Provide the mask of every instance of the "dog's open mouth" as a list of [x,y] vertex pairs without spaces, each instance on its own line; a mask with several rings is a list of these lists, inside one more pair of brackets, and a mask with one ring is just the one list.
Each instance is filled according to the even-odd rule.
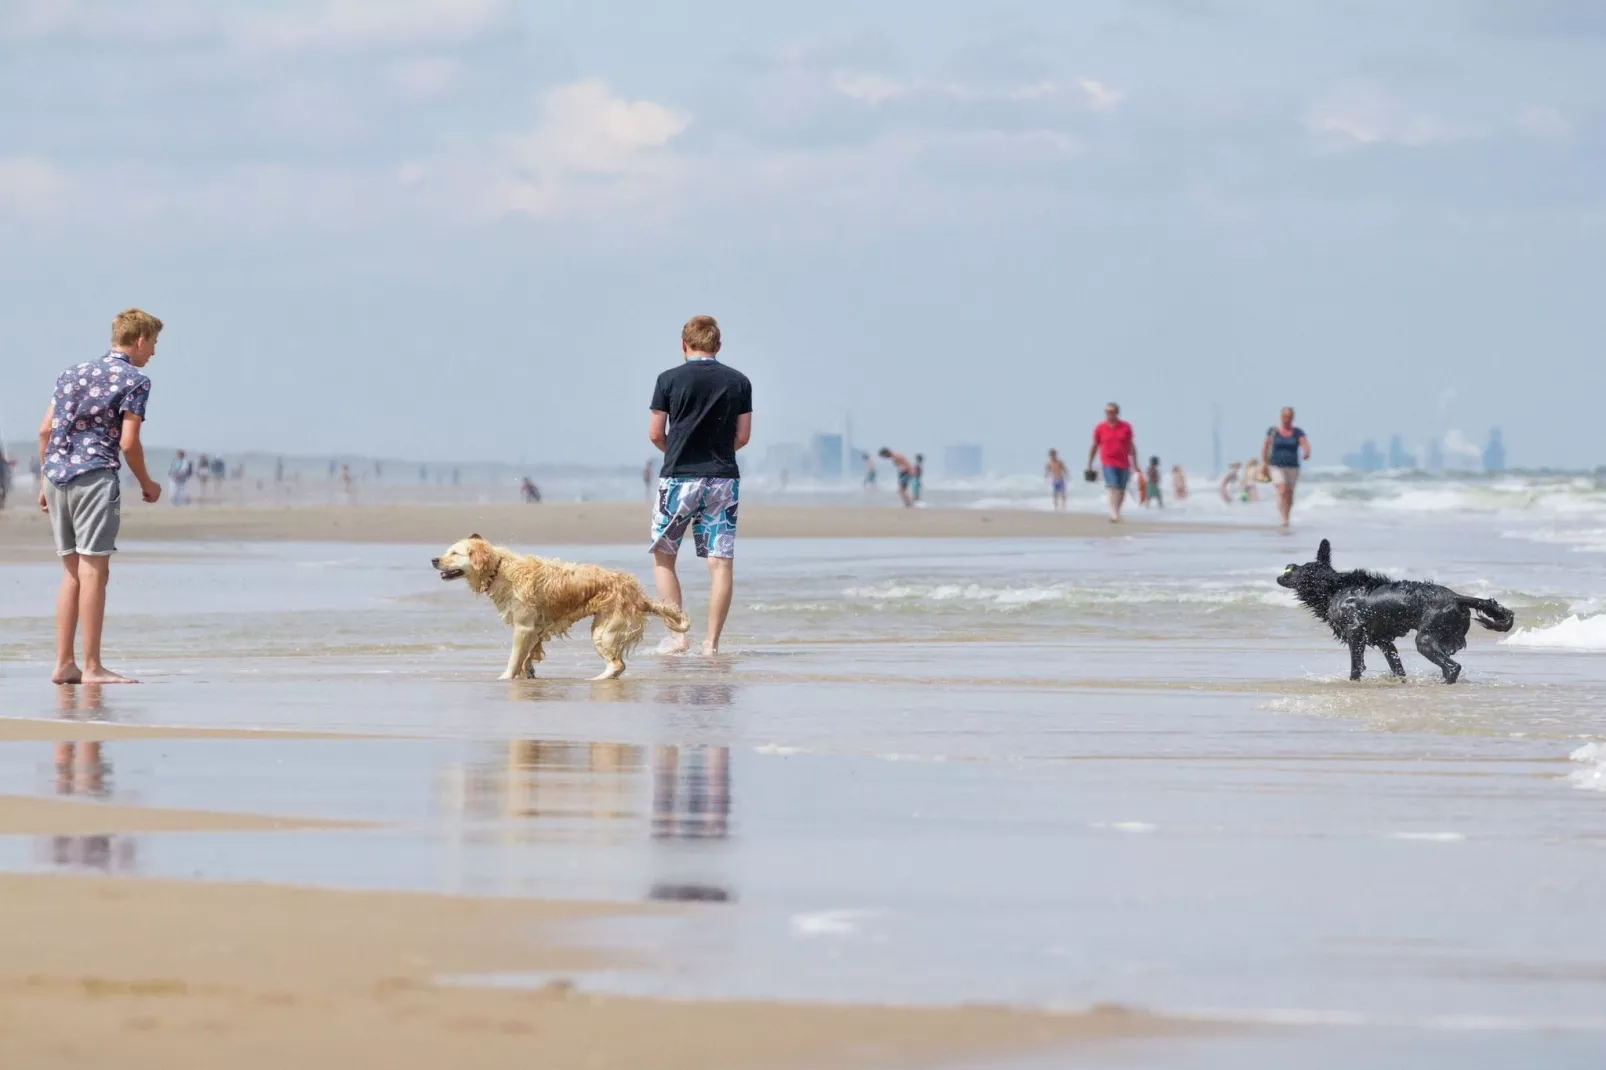
[[464,570],[453,568],[442,568],[439,570],[440,578],[444,581],[449,581],[461,578],[465,575]]

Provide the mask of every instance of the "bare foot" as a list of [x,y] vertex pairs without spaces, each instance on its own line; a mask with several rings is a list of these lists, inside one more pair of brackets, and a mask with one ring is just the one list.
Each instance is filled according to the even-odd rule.
[[687,652],[691,643],[684,633],[672,633],[664,638],[656,649],[658,654],[682,654]]
[[95,670],[86,670],[81,677],[81,682],[87,684],[131,684],[140,683],[137,679],[125,677],[102,667]]
[[51,679],[54,684],[76,684],[82,681],[82,672],[75,663],[70,662],[64,665],[58,665],[53,672]]
[[702,655],[706,657],[717,656],[719,653],[719,647],[717,641],[708,638],[703,644],[701,650]]

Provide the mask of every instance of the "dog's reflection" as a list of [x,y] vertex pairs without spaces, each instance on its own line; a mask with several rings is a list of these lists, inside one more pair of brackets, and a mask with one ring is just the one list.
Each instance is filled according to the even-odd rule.
[[[137,847],[134,838],[123,835],[96,834],[76,836],[59,835],[39,840],[40,851],[51,864],[66,868],[83,868],[106,872],[129,872],[136,868]],[[113,793],[113,767],[105,754],[102,740],[60,741],[54,747],[54,790],[57,795],[108,799]],[[57,713],[62,719],[93,722],[109,720],[102,685],[90,684],[57,686]]]

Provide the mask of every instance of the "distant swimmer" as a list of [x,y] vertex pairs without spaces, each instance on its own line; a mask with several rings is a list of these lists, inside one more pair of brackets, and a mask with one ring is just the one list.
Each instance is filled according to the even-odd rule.
[[910,485],[911,496],[915,502],[920,502],[923,484],[923,454],[918,453],[915,455]]
[[1156,456],[1151,456],[1145,474],[1145,495],[1142,502],[1146,506],[1152,503],[1159,508],[1164,508],[1160,459]]
[[1234,493],[1234,489],[1240,478],[1240,464],[1233,461],[1219,482],[1219,489],[1221,498],[1224,503],[1231,503]]
[[1050,448],[1043,478],[1051,485],[1053,507],[1055,511],[1064,511],[1067,503],[1067,467],[1054,448]]
[[1171,471],[1172,490],[1174,499],[1179,502],[1186,501],[1188,494],[1188,486],[1184,471],[1181,465],[1174,465]]
[[645,497],[650,502],[654,500],[656,478],[655,466],[653,461],[649,459],[644,466],[642,475]]
[[1105,408],[1105,419],[1095,426],[1087,461],[1088,471],[1092,472],[1095,456],[1099,459],[1107,494],[1110,522],[1119,522],[1123,501],[1134,469],[1139,463],[1139,454],[1135,448],[1132,425],[1120,418],[1120,406],[1111,401]]
[[863,454],[865,469],[863,480],[863,487],[867,490],[874,490],[876,482],[877,476],[874,459],[867,451]]
[[910,492],[910,484],[913,477],[913,466],[905,456],[886,447],[882,447],[878,454],[881,458],[889,460],[894,466],[897,472],[898,492],[900,500],[904,507],[912,507],[913,501]]
[[1309,461],[1311,454],[1310,442],[1303,431],[1294,424],[1294,408],[1284,407],[1280,413],[1278,424],[1268,429],[1262,451],[1262,462],[1269,472],[1276,489],[1277,503],[1283,529],[1289,528],[1291,512],[1301,468],[1301,459]]

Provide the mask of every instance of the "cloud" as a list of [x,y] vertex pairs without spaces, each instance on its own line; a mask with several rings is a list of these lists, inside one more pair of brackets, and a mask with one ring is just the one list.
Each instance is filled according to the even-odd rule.
[[52,213],[59,206],[66,191],[67,179],[52,163],[37,158],[24,157],[20,158],[0,158],[0,209],[24,218]]
[[1356,84],[1339,88],[1308,108],[1301,121],[1318,148],[1328,151],[1343,151],[1378,145],[1422,147],[1484,137],[1487,132],[1481,128],[1451,123],[1430,114],[1410,110],[1374,85]]
[[1092,78],[1083,77],[1077,79],[1077,85],[1086,96],[1088,107],[1094,111],[1104,111],[1115,107],[1124,99],[1125,93]]
[[477,38],[512,21],[517,12],[510,0],[323,0],[310,9],[241,18],[230,23],[229,35],[234,44],[248,51],[352,50],[425,46],[436,47]]
[[439,96],[450,90],[461,75],[462,63],[457,59],[441,56],[426,56],[399,61],[391,65],[389,72],[391,84],[405,95],[415,98],[430,98]]
[[1574,133],[1574,126],[1568,118],[1554,109],[1541,107],[1527,109],[1517,120],[1517,129],[1522,135],[1536,140],[1559,143],[1572,140]]

